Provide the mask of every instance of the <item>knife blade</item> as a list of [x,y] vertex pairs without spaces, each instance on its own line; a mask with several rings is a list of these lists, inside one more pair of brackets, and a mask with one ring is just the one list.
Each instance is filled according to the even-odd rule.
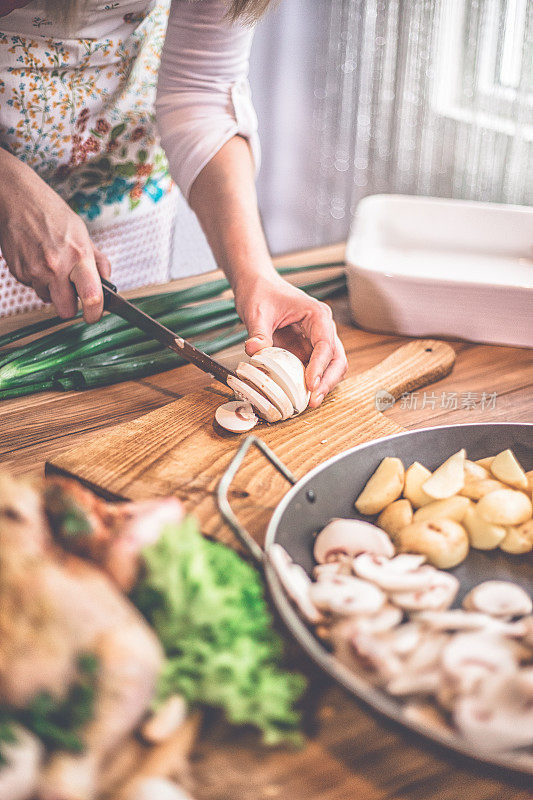
[[116,314],[136,326],[147,334],[178,354],[204,372],[209,374],[226,386],[228,376],[236,377],[234,373],[219,362],[197,348],[192,344],[142,311],[119,294],[115,286],[109,281],[103,278],[101,279],[104,296],[104,309]]

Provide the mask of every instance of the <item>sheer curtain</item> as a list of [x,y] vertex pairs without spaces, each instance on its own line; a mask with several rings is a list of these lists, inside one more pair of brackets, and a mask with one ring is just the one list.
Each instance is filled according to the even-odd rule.
[[533,204],[533,2],[524,0],[284,0],[262,20],[255,39],[251,67],[252,88],[261,126],[263,164],[258,185],[261,210],[272,252],[345,240],[355,207],[363,196],[378,192],[398,192],[525,204]]

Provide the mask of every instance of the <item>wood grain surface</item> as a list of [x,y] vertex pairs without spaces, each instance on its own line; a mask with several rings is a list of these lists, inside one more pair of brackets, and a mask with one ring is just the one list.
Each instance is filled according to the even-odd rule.
[[[436,748],[380,719],[314,670],[297,648],[287,639],[290,665],[308,673],[312,682],[305,705],[309,740],[304,750],[264,749],[254,731],[232,729],[216,714],[207,716],[192,757],[192,791],[198,800],[333,800],[533,800],[533,790],[525,779],[491,770]],[[86,392],[49,393],[5,402],[0,405],[0,465],[17,473],[42,474],[45,461],[74,446],[81,450],[99,434],[208,385],[208,379],[192,367],[182,367],[150,378]],[[421,391],[411,407],[398,401],[384,416],[407,429],[447,423],[503,421],[533,421],[533,352],[521,349],[451,342],[457,356],[453,371],[429,388],[438,396],[435,403]],[[346,299],[333,304],[349,360],[349,376],[354,376],[380,362],[406,341],[400,337],[367,333],[348,325],[349,317]],[[343,251],[338,247],[310,253],[298,253],[277,260],[279,264],[297,264],[337,258]],[[498,393],[495,404],[481,408],[482,393]],[[236,348],[223,356],[227,364],[234,364],[241,350]],[[449,393],[457,397],[457,408],[443,402]],[[0,321],[0,332],[21,322]],[[464,403],[465,395],[475,395],[475,405]]]
[[[216,487],[244,436],[224,433],[214,422],[214,413],[224,396],[225,386],[214,385],[206,389],[188,395],[140,418],[120,425],[103,435],[97,435],[82,450],[75,448],[60,455],[47,463],[47,472],[58,472],[80,479],[87,485],[108,496],[139,500],[149,497],[171,495],[178,496],[200,521],[204,533],[222,542],[236,546],[234,538],[222,521],[215,502]],[[295,418],[273,425],[263,424],[254,431],[298,477],[328,458],[360,443],[398,432],[404,429],[376,409],[375,399],[378,389],[398,398],[404,393],[416,390],[448,374],[454,363],[454,350],[447,344],[432,340],[418,340],[402,345],[385,359],[368,370],[345,380],[327,399],[319,409],[309,410]],[[232,494],[236,509],[251,533],[260,541],[268,520],[287,487],[283,480],[258,452],[249,454],[232,488]]]

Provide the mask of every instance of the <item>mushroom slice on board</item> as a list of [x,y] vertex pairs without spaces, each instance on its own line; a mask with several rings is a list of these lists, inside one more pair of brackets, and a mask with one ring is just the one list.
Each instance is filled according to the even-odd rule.
[[521,587],[511,582],[494,580],[483,582],[472,589],[464,598],[463,605],[465,609],[481,612],[496,617],[503,617],[503,618],[529,615],[533,609],[532,600],[528,593]]
[[218,407],[215,412],[215,418],[218,424],[225,429],[232,432],[237,433],[245,432],[250,430],[257,424],[258,419],[253,410],[252,404],[247,401],[237,400],[225,403]]
[[362,553],[372,553],[388,557],[394,555],[394,547],[389,537],[384,531],[370,523],[358,520],[337,518],[330,521],[316,537],[314,545],[314,557],[318,563],[325,563],[338,560],[344,556],[354,557]]
[[354,577],[346,576],[339,576],[310,585],[310,596],[314,605],[322,611],[338,615],[376,614],[384,605],[386,598],[384,593],[375,585]]
[[425,590],[432,584],[436,570],[432,567],[424,565],[425,557],[421,555],[409,554],[403,554],[390,559],[383,556],[367,553],[363,553],[354,560],[353,567],[354,571],[359,577],[377,584],[383,590],[393,592],[401,592]]
[[237,376],[253,386],[271,402],[279,411],[283,420],[293,415],[294,409],[291,401],[287,395],[283,390],[267,373],[250,363],[242,362],[238,364],[236,371]]
[[265,347],[250,358],[252,364],[263,369],[281,388],[289,398],[296,414],[301,413],[308,405],[310,393],[307,389],[305,381],[305,369],[303,364],[297,356],[283,348],[273,347]]
[[254,407],[258,414],[268,422],[276,422],[281,420],[282,416],[279,410],[264,396],[240,379],[230,375],[227,379],[228,386],[233,390],[238,398],[248,401]]
[[310,591],[313,584],[304,569],[299,565],[293,562],[289,554],[281,545],[273,543],[268,550],[268,557],[284,589],[303,615],[310,622],[316,624],[324,620],[321,613],[311,599]]
[[450,607],[454,600],[459,589],[459,580],[449,573],[439,571],[426,565],[420,571],[427,570],[427,574],[430,578],[429,586],[413,591],[394,592],[389,596],[393,603],[403,609],[409,611],[436,610],[444,610]]

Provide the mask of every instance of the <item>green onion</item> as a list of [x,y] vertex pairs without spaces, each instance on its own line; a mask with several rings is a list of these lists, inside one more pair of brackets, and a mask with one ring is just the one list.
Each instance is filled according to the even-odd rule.
[[[167,350],[140,330],[110,313],[94,326],[79,322],[42,337],[36,341],[9,352],[0,367],[0,400],[52,388],[71,389],[105,385],[162,371],[183,363],[181,357]],[[234,343],[243,341],[247,335],[244,328],[228,333],[228,327],[240,322],[232,299],[205,302],[205,298],[218,294],[228,286],[226,281],[220,280],[186,290],[144,298],[143,305],[155,316],[154,306],[147,302],[157,303],[158,321],[185,338],[193,338],[213,330],[220,331],[219,337],[196,345],[207,352],[216,352]],[[344,274],[305,284],[299,287],[317,299],[326,299],[346,289],[346,280]],[[198,303],[176,308],[176,300],[185,298]],[[203,292],[204,302],[197,302]],[[303,270],[299,267],[286,270]]]
[[[63,388],[87,389],[110,385],[118,382],[140,378],[177,367],[187,363],[182,357],[167,349],[161,354],[149,354],[135,358],[128,359],[108,366],[98,366],[81,369],[69,369],[57,379],[57,383]],[[215,354],[222,350],[244,341],[248,335],[245,329],[224,335],[211,340],[196,343],[197,347],[207,354]]]

